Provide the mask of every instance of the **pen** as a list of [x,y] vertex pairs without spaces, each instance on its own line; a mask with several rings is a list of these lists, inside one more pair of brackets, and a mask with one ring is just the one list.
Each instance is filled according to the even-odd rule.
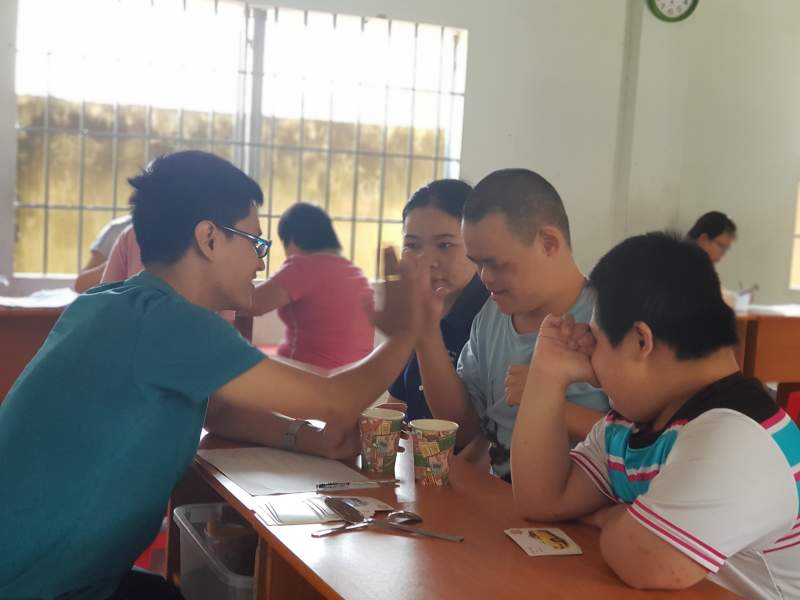
[[364,489],[378,487],[382,484],[387,483],[396,483],[398,479],[381,479],[377,480],[371,480],[347,482],[326,482],[317,484],[316,487],[317,491],[324,490]]

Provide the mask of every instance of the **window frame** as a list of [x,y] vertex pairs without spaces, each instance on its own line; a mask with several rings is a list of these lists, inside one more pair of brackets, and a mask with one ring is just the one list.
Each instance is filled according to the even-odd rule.
[[[211,152],[217,143],[229,144],[233,150],[233,162],[259,182],[262,153],[269,153],[270,167],[268,185],[264,187],[265,203],[259,216],[267,221],[266,237],[274,236],[280,214],[273,205],[273,165],[276,150],[296,152],[298,158],[296,200],[302,200],[303,158],[306,152],[322,152],[326,160],[324,209],[330,210],[330,193],[331,159],[336,153],[353,156],[353,181],[352,204],[349,216],[331,215],[333,221],[349,223],[350,240],[343,253],[355,260],[357,243],[357,224],[377,224],[377,251],[382,245],[385,225],[401,226],[401,216],[391,217],[385,215],[386,161],[393,157],[406,162],[406,199],[411,195],[412,171],[415,159],[430,160],[432,171],[426,180],[448,176],[438,170],[450,164],[456,177],[460,171],[465,89],[442,91],[444,36],[447,30],[468,33],[461,28],[438,26],[441,34],[438,89],[434,91],[438,103],[435,132],[434,154],[430,156],[414,153],[414,100],[417,89],[411,86],[411,111],[407,153],[388,152],[388,109],[385,105],[380,152],[361,148],[361,113],[355,121],[355,146],[351,149],[333,149],[330,139],[333,121],[332,108],[328,120],[328,142],[323,148],[303,144],[303,111],[300,112],[300,140],[296,146],[276,144],[274,125],[268,143],[262,143],[261,134],[265,119],[270,117],[247,107],[260,106],[268,76],[264,71],[265,25],[271,11],[277,21],[281,10],[301,11],[307,23],[309,13],[318,11],[243,3],[245,8],[245,37],[239,74],[240,89],[247,90],[246,74],[251,73],[249,94],[242,99],[243,107],[235,115],[235,132],[232,140],[216,140],[213,136],[213,111],[209,114],[208,137],[203,140]],[[179,149],[199,147],[198,140],[184,138],[183,120],[184,110],[178,108],[178,127],[176,137],[151,135],[152,106],[147,104],[144,134],[119,132],[119,104],[114,104],[113,130],[106,132],[86,129],[86,99],[82,100],[77,129],[50,128],[49,116],[50,93],[44,96],[44,120],[41,127],[19,125],[16,118],[17,93],[12,84],[14,140],[21,131],[43,134],[44,165],[42,170],[44,197],[41,202],[19,202],[14,188],[11,202],[7,204],[10,243],[0,250],[0,274],[4,265],[9,265],[5,271],[15,280],[28,279],[46,287],[72,280],[73,274],[48,273],[48,229],[52,210],[78,210],[77,269],[85,265],[84,211],[108,211],[113,219],[127,212],[123,193],[121,198],[117,183],[119,178],[118,147],[120,139],[144,139],[145,163],[151,159],[151,145],[154,139],[171,143]],[[77,205],[51,203],[49,196],[48,136],[54,134],[76,135],[79,140],[80,165],[78,178],[79,196]],[[84,200],[85,170],[84,156],[87,137],[112,139],[112,201],[110,205],[87,205]],[[20,207],[43,211],[44,217],[42,272],[13,272],[16,247],[16,210]],[[359,159],[369,156],[380,159],[380,193],[377,216],[360,216],[358,208]],[[440,121],[441,104],[445,95],[451,95],[451,122],[455,112],[452,106],[455,96],[461,99],[460,124],[449,123],[448,138],[457,126],[458,152],[440,152],[442,125]],[[416,78],[416,45],[420,22],[402,21],[414,25],[415,55],[414,74]],[[374,272],[365,274],[378,278],[380,266],[376,260]],[[387,106],[390,86],[387,81],[383,91]],[[369,18],[361,16],[361,34]],[[323,12],[332,16],[336,27],[337,13]],[[390,37],[393,19],[387,19]],[[454,56],[453,69],[459,68]],[[268,272],[276,267],[267,263]],[[16,142],[11,151],[16,154]],[[17,27],[14,17],[14,36]]]

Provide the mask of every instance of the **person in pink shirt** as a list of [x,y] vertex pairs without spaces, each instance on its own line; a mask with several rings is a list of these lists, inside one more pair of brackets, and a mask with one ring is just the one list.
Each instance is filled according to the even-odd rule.
[[100,282],[103,283],[125,280],[137,274],[143,269],[138,242],[132,225],[128,225],[119,236],[112,249]]
[[[139,245],[132,225],[128,225],[119,236],[112,249],[100,282],[102,284],[125,280],[136,275],[143,270]],[[236,313],[230,310],[222,310],[217,313],[227,321],[234,322]]]
[[287,259],[278,271],[255,289],[252,314],[257,316],[277,309],[279,316],[286,326],[285,335],[277,351],[278,355],[326,369],[331,369],[360,360],[372,351],[374,344],[374,329],[364,308],[373,305],[373,291],[362,271],[347,259],[340,255],[341,247],[330,218],[320,207],[306,203],[296,203],[283,214],[278,225],[278,235],[285,249]]

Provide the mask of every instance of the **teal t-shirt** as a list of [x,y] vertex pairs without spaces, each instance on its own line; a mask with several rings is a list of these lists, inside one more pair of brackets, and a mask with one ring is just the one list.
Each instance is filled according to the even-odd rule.
[[107,598],[159,530],[170,493],[196,453],[209,395],[265,358],[217,314],[189,302],[159,278],[145,271],[131,279],[95,288],[77,298],[56,323],[47,340],[13,386],[0,408],[0,598]]

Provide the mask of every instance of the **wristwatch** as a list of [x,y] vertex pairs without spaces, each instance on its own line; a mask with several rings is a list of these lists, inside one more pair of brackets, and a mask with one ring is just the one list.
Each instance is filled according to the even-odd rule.
[[283,448],[290,451],[296,451],[296,437],[299,430],[305,426],[311,426],[310,421],[297,419],[292,421],[289,425],[283,437]]

